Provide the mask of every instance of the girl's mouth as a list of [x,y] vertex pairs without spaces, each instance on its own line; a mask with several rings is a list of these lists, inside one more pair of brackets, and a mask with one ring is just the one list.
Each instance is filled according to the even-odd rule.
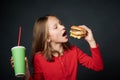
[[62,36],[63,36],[63,37],[67,35],[67,32],[65,31]]

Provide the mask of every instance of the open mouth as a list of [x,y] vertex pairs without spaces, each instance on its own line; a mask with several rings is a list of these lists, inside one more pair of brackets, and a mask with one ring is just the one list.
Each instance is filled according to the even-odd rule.
[[65,31],[62,36],[63,36],[63,37],[67,35],[67,32]]

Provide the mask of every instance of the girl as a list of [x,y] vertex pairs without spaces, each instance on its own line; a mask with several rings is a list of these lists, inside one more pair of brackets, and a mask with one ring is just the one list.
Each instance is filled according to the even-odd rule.
[[30,75],[28,64],[28,60],[26,58],[26,74],[25,79],[30,80],[76,80],[77,71],[78,65],[78,63],[86,67],[87,68],[97,71],[99,71],[103,70],[103,63],[101,55],[98,44],[97,45],[95,41],[92,32],[88,27],[84,25],[78,27],[80,27],[85,28],[88,32],[87,36],[84,38],[88,43],[89,44],[92,55],[93,56],[89,56],[76,46],[70,45],[68,41],[68,39],[64,25],[62,25],[60,20],[55,16],[51,15],[46,15],[48,16],[40,17],[35,23],[33,33],[32,54],[32,62],[34,71],[32,75]]

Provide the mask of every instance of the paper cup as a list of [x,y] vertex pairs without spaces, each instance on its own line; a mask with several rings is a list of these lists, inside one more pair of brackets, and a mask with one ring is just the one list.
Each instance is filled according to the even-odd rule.
[[21,77],[25,76],[25,47],[23,46],[14,46],[16,47],[12,47],[11,50],[14,63],[14,68],[15,76],[17,77]]

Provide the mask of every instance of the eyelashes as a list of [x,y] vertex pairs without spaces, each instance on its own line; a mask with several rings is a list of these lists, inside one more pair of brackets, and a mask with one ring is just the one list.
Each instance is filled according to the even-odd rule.
[[57,29],[58,28],[56,24],[54,28],[55,29]]
[[59,25],[63,25],[64,24],[60,21],[54,25],[53,28],[53,29],[57,29]]

